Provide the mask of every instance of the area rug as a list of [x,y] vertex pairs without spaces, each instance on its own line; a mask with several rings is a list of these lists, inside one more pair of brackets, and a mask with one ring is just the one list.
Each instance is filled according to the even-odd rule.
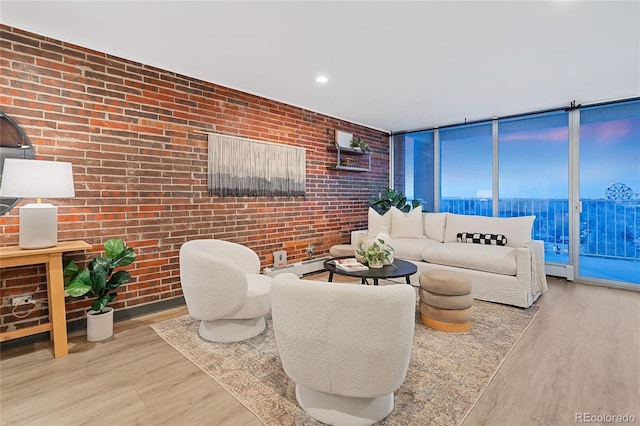
[[[408,372],[405,382],[395,394],[395,409],[380,425],[459,425],[478,399],[500,366],[537,314],[539,306],[524,309],[475,300],[471,331],[461,333],[446,333],[433,330],[423,325],[417,317],[413,348]],[[320,425],[298,407],[295,397],[295,385],[284,373],[275,344],[271,318],[267,317],[267,329],[259,336],[240,343],[220,344],[205,341],[198,336],[198,321],[187,315],[151,325],[157,334],[217,382],[252,412],[266,425]]]

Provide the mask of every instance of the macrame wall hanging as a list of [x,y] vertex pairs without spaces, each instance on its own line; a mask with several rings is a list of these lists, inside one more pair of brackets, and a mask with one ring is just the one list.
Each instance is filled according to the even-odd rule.
[[270,143],[214,133],[208,133],[208,190],[210,195],[227,196],[249,196],[262,197],[285,196],[305,196],[306,164],[306,149]]

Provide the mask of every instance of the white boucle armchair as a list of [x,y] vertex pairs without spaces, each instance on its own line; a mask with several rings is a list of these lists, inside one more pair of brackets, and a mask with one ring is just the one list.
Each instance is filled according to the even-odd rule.
[[257,336],[264,330],[266,325],[264,316],[270,309],[271,278],[260,274],[260,262],[257,254],[247,247],[228,241],[209,239],[187,241],[180,249],[180,275],[182,288],[189,314],[195,318],[200,319],[199,334],[205,340],[216,342],[232,342],[244,340]]
[[300,407],[317,420],[334,425],[369,425],[384,419],[394,408],[394,393],[404,382],[408,369],[414,332],[416,301],[415,288],[402,284],[379,287],[300,280],[294,274],[282,274],[275,277],[272,284],[272,314],[275,339],[285,373],[296,383],[296,398]]

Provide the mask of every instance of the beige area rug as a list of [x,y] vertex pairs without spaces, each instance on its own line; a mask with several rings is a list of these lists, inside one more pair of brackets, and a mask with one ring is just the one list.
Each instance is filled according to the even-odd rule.
[[[457,425],[461,423],[489,383],[495,373],[537,314],[539,306],[524,309],[475,300],[471,331],[463,333],[446,333],[433,330],[423,325],[417,317],[413,349],[408,373],[405,382],[395,394],[395,409],[380,425]],[[267,322],[267,329],[261,335],[243,342],[230,344],[218,344],[205,341],[198,336],[198,321],[187,315],[155,324],[151,326],[162,338],[211,377],[256,415],[266,425],[320,425],[298,407],[295,397],[295,385],[284,373],[275,344],[271,318]]]

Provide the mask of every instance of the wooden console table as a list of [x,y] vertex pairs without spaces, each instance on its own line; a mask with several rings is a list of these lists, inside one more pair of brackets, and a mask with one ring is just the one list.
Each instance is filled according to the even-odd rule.
[[42,249],[21,249],[17,246],[5,247],[0,247],[0,268],[41,264],[46,264],[49,322],[6,332],[0,333],[0,342],[43,332],[50,331],[53,342],[54,355],[56,358],[66,356],[68,352],[64,290],[64,284],[62,260],[62,253],[67,252],[91,249],[91,245],[83,241],[60,241],[56,246]]

